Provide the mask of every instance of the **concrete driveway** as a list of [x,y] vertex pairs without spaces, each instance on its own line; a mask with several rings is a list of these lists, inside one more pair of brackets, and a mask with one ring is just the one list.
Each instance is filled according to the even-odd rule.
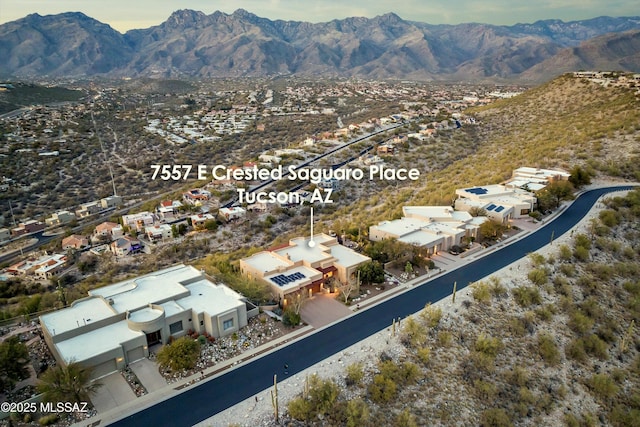
[[119,371],[97,380],[103,385],[97,389],[99,391],[90,398],[93,404],[98,413],[103,413],[122,405],[131,402],[137,398],[135,394],[125,379]]
[[167,384],[165,380],[159,372],[156,363],[146,359],[141,359],[130,364],[129,367],[137,377],[149,394],[167,386]]
[[307,301],[303,306],[301,312],[301,317],[304,322],[316,328],[319,328],[352,314],[352,311],[342,303],[336,300],[333,296],[323,295],[317,295],[312,299]]

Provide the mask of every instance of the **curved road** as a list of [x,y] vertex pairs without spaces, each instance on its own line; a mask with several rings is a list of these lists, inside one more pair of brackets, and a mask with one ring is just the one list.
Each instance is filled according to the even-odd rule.
[[631,186],[602,188],[588,191],[581,195],[555,219],[528,236],[446,274],[442,275],[386,301],[351,316],[264,356],[255,359],[218,377],[191,388],[182,393],[118,421],[111,425],[126,427],[135,427],[143,425],[164,426],[191,426],[272,386],[274,373],[280,378],[286,377],[283,365],[288,364],[288,375],[293,375],[391,325],[393,318],[405,317],[421,310],[427,302],[435,302],[451,294],[453,283],[458,282],[460,289],[489,275],[507,265],[548,244],[553,236],[558,237],[566,232],[581,220],[600,196],[609,192],[634,188]]

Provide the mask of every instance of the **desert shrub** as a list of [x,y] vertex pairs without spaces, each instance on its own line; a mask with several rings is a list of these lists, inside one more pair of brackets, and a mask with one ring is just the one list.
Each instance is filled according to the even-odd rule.
[[575,276],[576,272],[575,266],[572,264],[561,264],[559,268],[561,273],[568,277],[572,277]]
[[495,337],[488,336],[484,334],[480,334],[476,340],[475,345],[475,351],[479,352],[488,356],[492,358],[495,358],[503,346],[502,342],[499,338]]
[[430,359],[431,352],[429,348],[428,347],[425,347],[418,349],[417,354],[418,359],[423,365],[427,365]]
[[476,379],[473,383],[475,393],[477,394],[478,398],[484,401],[492,401],[495,397],[497,393],[497,388],[495,384],[480,379]]
[[435,307],[429,304],[427,304],[420,314],[421,318],[427,327],[432,328],[437,327],[442,317],[442,311],[440,307]]
[[591,330],[594,325],[594,320],[587,316],[579,309],[574,311],[570,314],[568,326],[575,332],[582,335],[586,333]]
[[542,298],[538,289],[534,287],[526,286],[520,286],[513,289],[512,293],[516,302],[522,307],[528,307],[535,304],[539,304],[542,302]]
[[610,376],[606,374],[594,374],[588,382],[588,386],[596,397],[606,402],[610,401],[619,392],[619,388]]
[[286,309],[283,314],[282,318],[283,324],[287,325],[288,326],[296,326],[300,324],[301,318],[300,314],[295,312],[293,309]]
[[584,347],[584,342],[581,338],[577,338],[572,340],[566,345],[565,349],[565,353],[568,358],[575,360],[579,362],[585,362],[587,358],[586,351]]
[[489,285],[486,283],[481,281],[473,284],[472,287],[472,296],[474,300],[485,304],[491,302],[491,293]]
[[588,250],[591,249],[591,239],[586,235],[582,233],[578,234],[574,237],[574,249],[578,247],[582,247]]
[[176,371],[190,369],[194,367],[200,355],[200,346],[199,342],[187,336],[184,336],[174,341],[173,343],[163,346],[157,354],[157,361],[160,366]]
[[530,376],[528,371],[524,368],[520,366],[516,366],[510,371],[505,373],[505,379],[508,383],[518,387],[522,387],[526,386]]
[[440,347],[446,347],[450,346],[452,342],[453,336],[451,332],[446,330],[442,330],[438,332],[436,341],[437,343]]
[[425,330],[423,326],[419,323],[412,317],[408,317],[404,322],[401,339],[404,344],[409,347],[413,348],[417,348],[423,345],[426,341],[427,335]]
[[579,261],[584,262],[585,262],[589,260],[589,249],[586,248],[582,246],[578,246],[574,248],[573,256]]
[[560,354],[556,344],[552,336],[545,333],[538,335],[537,346],[538,352],[545,362],[550,365],[556,365],[560,360]]
[[541,286],[547,283],[548,279],[547,274],[547,272],[543,269],[538,268],[530,271],[527,276],[528,278],[534,285]]
[[289,401],[287,405],[287,409],[291,417],[297,420],[302,421],[306,421],[310,420],[312,407],[310,402],[306,399],[301,397],[297,397]]
[[372,401],[379,404],[391,402],[396,396],[397,390],[397,386],[394,381],[380,374],[374,376],[373,382],[369,385],[368,390],[369,395]]
[[416,417],[412,414],[405,408],[402,412],[398,414],[394,420],[393,427],[417,427],[418,425],[417,420],[416,422]]
[[392,380],[393,382],[402,386],[415,383],[420,373],[420,371],[416,365],[410,362],[405,362],[401,364],[397,364],[391,360],[381,362],[379,365],[380,374]]
[[346,405],[346,427],[359,427],[363,425],[368,422],[370,417],[370,413],[368,405],[360,398],[356,398],[348,401]]
[[502,284],[499,278],[494,276],[489,277],[490,289],[491,293],[494,297],[499,298],[505,296],[508,292],[506,287]]
[[513,425],[507,413],[504,409],[498,408],[491,408],[484,411],[480,414],[480,427],[508,427]]
[[595,334],[591,334],[584,338],[583,341],[584,348],[586,352],[596,357],[601,360],[605,360],[609,358],[608,352],[608,348],[607,344],[603,341]]
[[559,248],[558,254],[561,261],[569,261],[571,260],[573,255],[571,250],[569,246],[562,244]]
[[346,370],[346,374],[345,381],[348,386],[355,385],[360,385],[364,376],[363,363],[354,363],[347,366]]
[[530,253],[528,256],[534,268],[536,268],[540,267],[544,265],[546,261],[544,256],[538,253]]
[[551,320],[556,311],[556,307],[551,304],[540,307],[535,310],[535,314],[542,320],[547,321]]

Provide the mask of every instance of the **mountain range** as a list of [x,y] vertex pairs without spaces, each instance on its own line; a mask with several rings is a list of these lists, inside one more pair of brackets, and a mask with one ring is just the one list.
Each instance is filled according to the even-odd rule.
[[602,17],[579,21],[544,20],[529,24],[502,26],[474,23],[454,25],[435,25],[405,20],[392,12],[372,18],[355,17],[319,23],[265,19],[241,9],[231,14],[216,12],[210,15],[191,10],[177,10],[161,25],[120,33],[107,25],[78,12],[43,16],[36,14],[0,25],[0,77],[87,77],[96,76],[119,77],[227,77],[293,75],[332,77],[357,77],[373,79],[395,78],[425,80],[514,80],[540,82],[567,71],[593,68],[611,70],[640,71],[640,17]]

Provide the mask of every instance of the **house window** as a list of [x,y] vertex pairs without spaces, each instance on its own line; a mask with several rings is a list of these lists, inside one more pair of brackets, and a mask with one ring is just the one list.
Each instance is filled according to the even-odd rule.
[[200,320],[200,326],[203,326],[204,325],[204,321],[202,320]]
[[223,322],[223,330],[225,330],[225,331],[233,328],[234,327],[234,323],[233,319],[229,319],[224,321]]
[[530,209],[521,209],[521,210],[520,214],[522,215],[526,215],[530,213]]
[[180,321],[173,323],[169,325],[170,333],[173,334],[177,333],[183,330],[183,326],[182,321],[181,319]]

